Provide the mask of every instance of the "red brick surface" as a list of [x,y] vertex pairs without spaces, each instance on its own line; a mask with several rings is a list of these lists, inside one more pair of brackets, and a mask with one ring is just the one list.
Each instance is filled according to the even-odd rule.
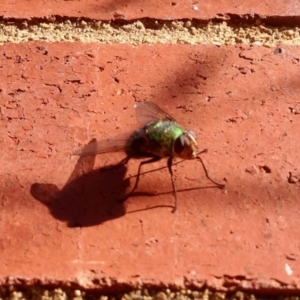
[[[0,45],[0,140],[1,144],[0,193],[0,283],[64,282],[69,283],[76,282],[85,287],[135,286],[141,283],[177,287],[206,285],[218,289],[246,288],[266,290],[270,288],[300,289],[300,227],[299,214],[300,208],[299,129],[300,125],[299,82],[300,60],[299,47],[266,48],[262,47],[236,46],[145,45],[141,46],[38,42]],[[100,168],[121,161],[122,154],[108,154],[79,159],[70,153],[93,138],[103,139],[138,127],[133,106],[135,101],[153,101],[174,116],[183,126],[196,132],[200,148],[209,148],[208,154],[202,154],[210,175],[218,181],[226,183],[226,190],[211,188],[198,161],[187,161],[175,167],[176,181],[179,192],[178,212],[171,214],[174,201],[169,174],[166,169],[143,175],[136,193],[123,206],[116,201],[130,188],[139,163],[131,160],[128,166],[108,171]],[[207,19],[223,13],[292,16],[299,12],[299,1],[247,1],[207,1],[203,3],[192,1],[164,1],[164,3],[151,1],[2,1],[0,15],[9,18],[49,17],[55,15],[107,19],[119,18],[132,19],[146,17],[166,19],[179,18],[198,18]],[[150,170],[166,165],[162,162],[146,166],[144,170]]]
[[0,11],[0,15],[7,17],[25,18],[38,17],[60,16],[92,18],[104,20],[119,19],[137,19],[146,17],[162,19],[180,19],[185,18],[208,19],[230,13],[231,14],[242,15],[247,14],[252,15],[257,14],[267,16],[299,16],[300,5],[298,0],[288,0],[284,1],[278,0],[268,1],[248,0],[250,1],[238,0],[234,1],[218,0],[197,1],[187,0],[162,1],[152,0],[147,1],[135,0],[119,0],[115,1],[109,0],[103,0],[99,1],[93,0],[75,0],[77,1],[53,0],[44,1],[38,0],[26,0],[28,1],[18,0],[14,1],[10,0],[2,0]]
[[[171,284],[181,287],[185,284],[201,285],[207,279],[210,286],[222,287],[227,276],[238,276],[232,285],[241,284],[248,287],[288,284],[290,288],[299,287],[299,186],[299,114],[299,48],[285,47],[276,55],[273,49],[239,46],[141,46],[136,48],[124,45],[64,44],[29,43],[21,45],[6,45],[1,47],[0,59],[1,105],[1,175],[0,278],[38,278],[44,280],[74,280],[86,287],[111,285],[113,280],[129,284],[143,282],[155,284]],[[107,172],[97,168],[119,161],[123,156],[119,154],[100,155],[95,158],[78,159],[69,154],[76,148],[94,138],[99,139],[137,128],[133,106],[136,101],[145,99],[154,101],[177,118],[185,127],[195,130],[200,147],[207,147],[210,151],[203,156],[211,176],[219,181],[226,180],[227,186],[224,191],[210,188],[199,162],[188,161],[176,167],[177,186],[180,191],[178,212],[172,214],[173,197],[169,175],[166,170],[143,175],[136,194],[122,206],[116,202],[129,184],[128,176],[137,174],[137,161],[130,162],[127,175],[125,167]],[[165,162],[147,166],[147,170],[162,166]],[[292,183],[288,182],[290,171],[293,176]],[[288,275],[289,266],[294,273]]]

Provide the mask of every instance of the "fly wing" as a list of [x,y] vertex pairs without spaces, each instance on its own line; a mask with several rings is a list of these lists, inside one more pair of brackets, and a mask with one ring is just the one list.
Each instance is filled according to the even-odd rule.
[[126,151],[127,146],[133,133],[131,132],[129,133],[125,133],[111,138],[98,141],[92,142],[76,150],[72,153],[73,155],[82,156],[94,155],[103,153],[114,152],[119,152]]
[[149,123],[150,122],[160,120],[164,120],[175,121],[175,119],[167,113],[164,111],[157,105],[151,102],[142,102],[135,104],[135,105],[137,121],[143,126]]

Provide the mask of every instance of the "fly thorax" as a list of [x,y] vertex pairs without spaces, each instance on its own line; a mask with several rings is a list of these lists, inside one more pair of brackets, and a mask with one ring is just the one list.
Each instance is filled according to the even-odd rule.
[[196,157],[197,153],[197,143],[195,133],[192,131],[186,131],[176,138],[173,144],[173,152],[175,156],[184,159],[192,159]]

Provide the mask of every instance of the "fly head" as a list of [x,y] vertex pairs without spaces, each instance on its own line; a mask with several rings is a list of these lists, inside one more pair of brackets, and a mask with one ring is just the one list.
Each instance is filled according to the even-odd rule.
[[176,138],[173,144],[173,153],[178,157],[184,159],[191,159],[195,158],[198,153],[198,151],[196,137],[195,133],[192,131],[186,131]]

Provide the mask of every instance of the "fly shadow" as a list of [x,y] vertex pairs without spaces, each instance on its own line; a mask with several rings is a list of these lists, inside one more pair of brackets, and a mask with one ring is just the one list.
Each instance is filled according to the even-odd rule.
[[33,197],[48,207],[52,215],[57,219],[66,222],[69,227],[85,227],[100,224],[108,220],[118,218],[122,216],[126,213],[124,204],[120,204],[117,200],[125,196],[126,188],[129,184],[129,179],[124,179],[127,169],[125,165],[114,165],[94,170],[95,160],[95,155],[91,155],[84,157],[80,157],[69,179],[65,185],[61,190],[54,184],[36,183],[32,184],[30,192]]
[[[32,184],[30,192],[35,199],[47,206],[53,216],[57,219],[66,222],[69,227],[85,227],[97,225],[109,220],[121,217],[127,213],[122,199],[127,199],[126,190],[130,183],[129,182],[132,177],[139,177],[139,175],[129,177],[125,179],[125,175],[127,170],[123,160],[119,163],[94,170],[95,160],[96,155],[80,156],[75,167],[64,187],[60,190],[55,184],[36,183]],[[224,184],[219,184],[209,177],[207,170],[201,158],[196,157],[201,163],[208,179],[215,184],[214,186],[196,187],[186,189],[178,190],[178,192],[210,188],[223,188]],[[131,196],[154,196],[173,193],[170,191],[168,192],[156,193],[134,192]],[[176,206],[164,205],[158,205],[128,212],[130,213],[161,207],[173,207],[173,213]],[[155,172],[168,167],[166,166],[157,169],[140,173],[140,175]],[[97,140],[93,139],[87,146],[94,143]],[[185,160],[174,163],[175,166]],[[202,152],[206,152],[205,148]]]

